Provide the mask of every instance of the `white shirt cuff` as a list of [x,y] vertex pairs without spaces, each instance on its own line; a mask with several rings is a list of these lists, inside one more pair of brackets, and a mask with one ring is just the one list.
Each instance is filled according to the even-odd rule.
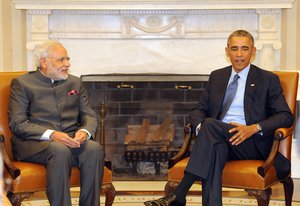
[[50,138],[51,134],[55,131],[53,130],[49,129],[45,131],[41,137],[40,140],[49,140],[47,141],[52,140]]
[[196,128],[195,132],[195,136],[197,136],[201,128],[201,124],[200,122]]

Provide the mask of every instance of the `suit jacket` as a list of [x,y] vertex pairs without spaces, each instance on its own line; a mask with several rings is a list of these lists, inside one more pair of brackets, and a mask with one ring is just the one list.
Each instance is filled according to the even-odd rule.
[[51,141],[39,140],[46,130],[49,129],[68,133],[72,138],[78,129],[85,129],[89,131],[91,135],[94,135],[97,127],[97,119],[95,113],[90,107],[86,93],[82,85],[80,78],[70,75],[64,80],[53,83],[50,78],[44,77],[39,70],[29,73],[13,80],[11,84],[11,92],[8,110],[9,120],[9,125],[13,135],[11,139],[13,152],[16,159],[21,160],[45,149]]
[[[261,153],[266,159],[271,149],[273,138],[273,134],[276,129],[282,127],[291,127],[293,123],[293,117],[282,93],[282,89],[279,78],[278,76],[271,72],[263,70],[251,64],[246,83],[244,98],[244,111],[246,123],[248,125],[259,123],[262,128],[263,136],[257,135],[253,136],[255,143]],[[201,96],[201,98],[196,108],[189,114],[189,121],[191,124],[194,131],[198,124],[205,120],[205,118],[210,117],[217,119],[221,109],[227,86],[231,73],[233,67],[229,66],[212,72],[206,89]]]

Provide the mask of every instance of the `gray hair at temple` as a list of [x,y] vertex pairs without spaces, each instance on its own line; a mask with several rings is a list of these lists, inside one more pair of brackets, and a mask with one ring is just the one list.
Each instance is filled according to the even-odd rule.
[[229,35],[227,42],[227,46],[228,46],[232,37],[248,37],[251,41],[254,47],[254,39],[253,37],[248,31],[244,30],[237,30],[233,32]]
[[63,46],[60,42],[53,40],[48,40],[36,46],[34,51],[33,56],[34,69],[38,69],[40,66],[40,59],[43,58],[48,57],[48,53],[50,49],[56,46],[60,46],[63,47]]

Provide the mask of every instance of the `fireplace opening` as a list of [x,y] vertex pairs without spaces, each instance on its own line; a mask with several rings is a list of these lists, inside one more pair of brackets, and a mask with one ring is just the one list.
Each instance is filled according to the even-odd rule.
[[162,124],[158,125],[151,125],[149,119],[144,119],[142,125],[128,125],[128,134],[124,137],[125,153],[125,161],[132,165],[132,176],[148,174],[157,175],[163,174],[167,171],[161,169],[161,165],[167,166],[165,164],[169,157],[174,154],[169,155],[169,151],[170,145],[173,141],[175,134],[175,128],[170,116],[163,120]]
[[[195,107],[204,88],[208,80],[208,75],[190,75],[168,74],[109,74],[105,75],[84,75],[81,77],[84,85],[88,92],[89,99],[93,108],[100,117],[99,110],[102,101],[105,106],[105,135],[103,143],[105,150],[105,157],[112,162],[112,167],[114,179],[119,180],[165,180],[167,177],[168,159],[176,154],[183,142],[183,127],[187,122],[187,116],[191,109]],[[99,129],[96,136],[99,137]],[[99,138],[95,140],[100,142]]]

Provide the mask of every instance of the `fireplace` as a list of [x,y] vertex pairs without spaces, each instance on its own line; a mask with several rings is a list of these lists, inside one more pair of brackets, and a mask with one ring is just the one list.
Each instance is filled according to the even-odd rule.
[[[208,79],[208,75],[188,75],[166,74],[110,74],[106,75],[83,75],[81,78],[88,92],[91,104],[95,111],[99,111],[100,104],[103,102],[105,106],[105,133],[104,146],[107,159],[112,161],[113,171],[114,178],[118,180],[145,179],[165,179],[167,176],[167,160],[177,152],[183,141],[183,127],[186,123],[186,118],[191,109],[196,105]],[[168,144],[166,141],[150,143],[146,141],[142,144],[128,145],[128,136],[133,127],[137,128],[137,131],[141,131],[141,127],[146,126],[149,124],[152,130],[156,131],[164,125],[170,127],[173,132],[169,132],[170,140]],[[99,138],[95,140],[100,142]]]

